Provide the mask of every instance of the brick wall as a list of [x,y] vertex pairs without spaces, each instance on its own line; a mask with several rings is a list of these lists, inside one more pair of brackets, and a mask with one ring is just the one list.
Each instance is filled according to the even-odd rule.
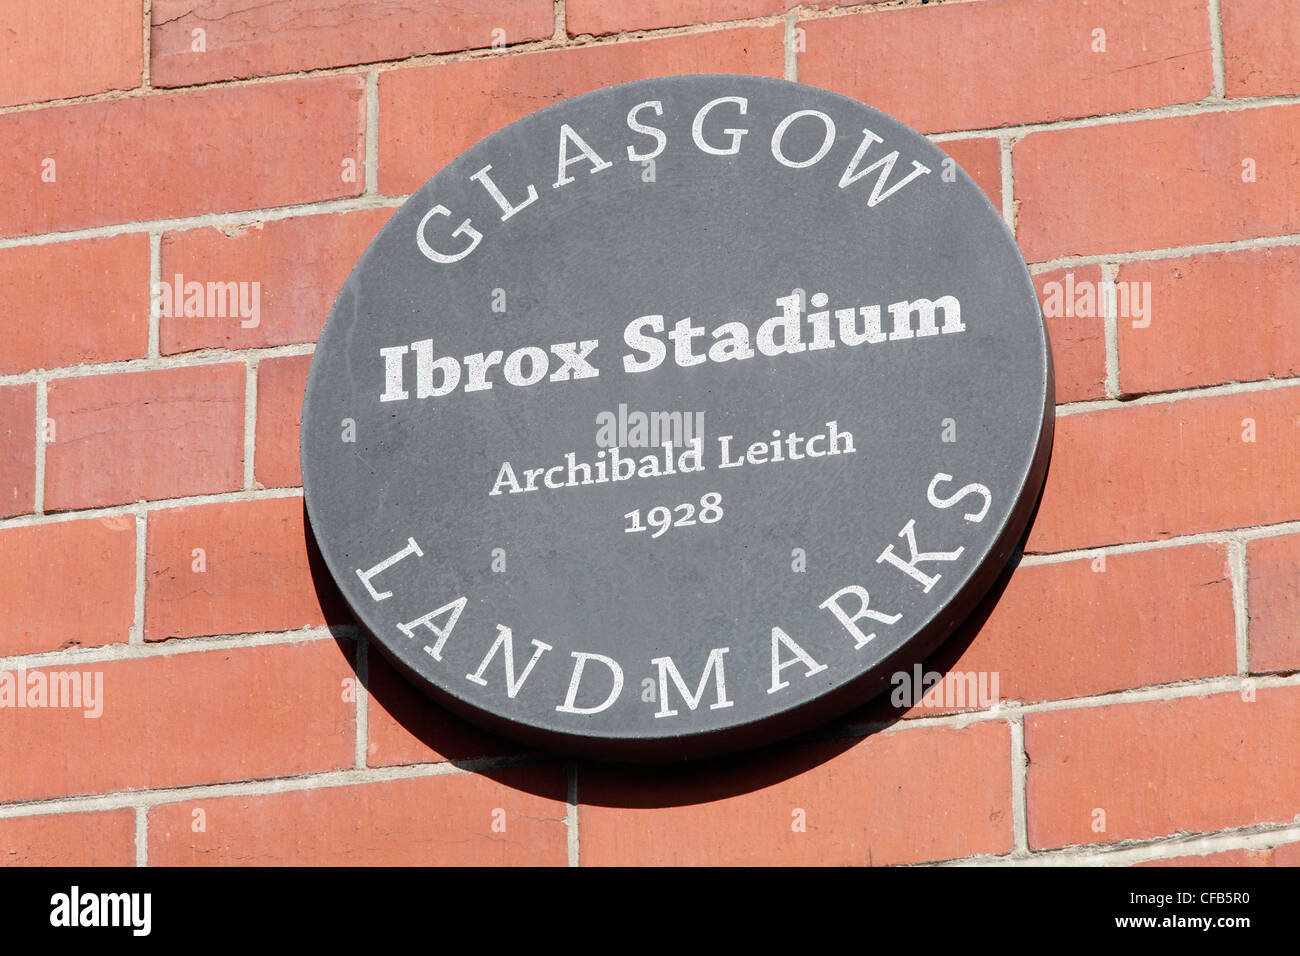
[[[0,662],[4,673],[76,673],[102,690],[99,716],[70,708],[0,708],[0,861],[15,863],[912,863],[929,861],[1300,864],[1300,219],[1300,0],[1001,0],[791,3],[787,0],[278,0],[0,0]],[[1049,314],[1060,401],[1053,468],[1026,556],[988,620],[956,637],[929,666],[999,675],[998,706],[956,711],[875,703],[806,741],[687,771],[573,765],[480,733],[426,704],[378,657],[320,581],[305,542],[297,449],[298,410],[314,340],[346,272],[395,208],[445,162],[501,125],[554,100],[633,78],[684,72],[738,72],[791,78],[856,96],[930,135],[971,173],[1013,225]],[[150,283],[179,274],[195,280],[260,283],[260,321],[152,316]],[[1101,310],[1061,290],[1138,291]]]

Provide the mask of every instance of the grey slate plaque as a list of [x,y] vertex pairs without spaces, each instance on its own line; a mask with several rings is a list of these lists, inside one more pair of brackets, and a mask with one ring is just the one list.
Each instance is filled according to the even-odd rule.
[[306,506],[325,561],[355,614],[399,669],[440,703],[487,727],[551,749],[621,759],[674,759],[748,747],[801,730],[862,703],[945,638],[989,590],[1024,533],[1047,467],[1054,405],[1048,340],[1029,274],[1011,235],[981,190],[934,143],[865,104],[793,82],[709,74],[636,81],[558,103],[498,131],[446,166],[398,210],[356,265],[332,309],[311,365],[301,433]]

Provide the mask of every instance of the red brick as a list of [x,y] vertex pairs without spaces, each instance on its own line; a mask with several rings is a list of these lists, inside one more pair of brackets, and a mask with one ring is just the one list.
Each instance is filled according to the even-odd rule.
[[1117,278],[1121,283],[1149,283],[1149,325],[1134,327],[1135,318],[1120,316],[1118,327],[1120,388],[1126,394],[1179,389],[1230,382],[1300,375],[1300,328],[1293,318],[1295,302],[1300,295],[1300,247],[1276,247],[1122,265]]
[[134,617],[135,571],[135,519],[129,515],[88,520],[69,521],[0,529],[0,580],[5,582],[0,603],[0,656],[40,653],[75,646],[94,646],[127,641]]
[[[1104,114],[1199,100],[1212,92],[1212,68],[1206,0],[1096,0],[1088,4],[1062,4],[1054,0],[988,0],[978,3],[877,11],[800,23],[806,34],[806,52],[799,55],[799,80],[857,98],[924,132],[991,128]],[[1093,30],[1106,30],[1107,53],[1092,53]]]
[[244,367],[238,364],[220,364],[154,371],[58,379],[48,384],[47,412],[54,425],[55,441],[47,445],[45,506],[51,511],[237,490],[243,481]]
[[1145,861],[1134,865],[1138,867],[1268,867],[1273,866],[1273,850],[1242,850],[1223,851],[1198,855],[1191,855]]
[[5,65],[0,77],[0,107],[140,87],[143,78],[141,0],[61,0],[56,10],[34,0],[0,0],[0,62]]
[[260,487],[296,487],[302,485],[298,439],[305,388],[312,355],[304,355],[266,359],[259,362],[257,372],[257,407],[255,465],[255,480]]
[[[1300,165],[1296,161],[1296,143],[1300,136],[1300,106],[1279,106],[1041,132],[1028,135],[1013,150],[1018,238],[1028,262],[1044,261],[1063,256],[1161,248],[1286,234],[1300,230]],[[1243,181],[1245,159],[1254,159],[1256,182]]]
[[1300,21],[1293,0],[1221,0],[1221,20],[1223,37],[1226,93],[1231,97],[1282,95],[1300,92]]
[[[925,671],[954,674],[953,681],[970,679],[962,675],[996,675],[999,699],[1030,703],[1108,693],[1124,689],[1236,673],[1236,659],[1233,596],[1224,546],[1194,546],[1106,556],[1104,566],[1088,559],[1018,568],[973,640],[956,637],[926,664]],[[929,703],[909,709],[905,716],[928,716],[957,708]]]
[[145,636],[147,640],[294,629],[349,619],[341,615],[327,577],[324,595],[318,595],[313,578],[304,524],[301,497],[211,504],[153,511],[148,515]]
[[[1300,758],[1300,687],[1257,689],[1251,702],[1238,693],[1033,714],[1025,718],[1025,739],[1028,758],[1027,817],[1030,847],[1041,848],[1153,838],[1179,832],[1210,832],[1257,823],[1291,823],[1300,804],[1300,776],[1280,771]],[[1105,810],[1105,832],[1093,832],[1093,809]]]
[[[581,862],[586,865],[880,865],[1010,852],[1012,845],[1010,739],[1007,724],[987,721],[964,729],[929,727],[879,733],[849,746],[847,741],[827,741],[767,752],[763,760],[748,760],[705,774],[689,769],[594,769],[579,776]],[[799,809],[803,811],[807,832],[795,832]]]
[[[1294,480],[1300,409],[1300,388],[1278,388],[1246,393],[1124,407],[1066,416],[1057,420],[1052,463],[1041,505],[1027,545],[1031,552],[1048,552],[1275,523],[1300,518],[1300,483]],[[1254,422],[1255,442],[1245,441],[1250,422]]]
[[258,283],[258,314],[247,329],[235,308],[227,308],[228,316],[184,316],[173,291],[172,315],[160,317],[160,350],[164,355],[204,348],[241,349],[316,341],[322,329],[329,309],[353,266],[394,210],[390,208],[268,221],[242,230],[207,228],[164,234],[161,246],[161,280],[175,290],[177,273],[183,276],[183,284],[198,283]]
[[749,19],[781,14],[798,4],[798,0],[567,0],[565,11],[567,30],[570,36],[609,34],[633,30],[642,30]]
[[[402,59],[412,56],[493,46],[504,32],[504,43],[511,44],[551,37],[554,29],[554,9],[552,0],[434,0],[412,5],[408,0],[283,0],[268,4],[251,4],[234,0],[155,0],[152,9],[151,50],[151,79],[155,86],[172,87],[215,81]],[[193,52],[193,30],[205,30],[203,52]]]
[[500,127],[557,101],[603,87],[642,78],[703,72],[739,73],[781,77],[784,67],[782,25],[719,30],[640,41],[611,43],[567,49],[480,59],[384,72],[379,78],[379,189],[389,196],[413,191],[456,156]]
[[149,296],[149,239],[143,233],[92,240],[0,249],[0,330],[6,345],[0,353],[0,374],[141,357],[147,352]]
[[[1045,317],[1052,349],[1057,404],[1105,398],[1106,354],[1104,323],[1100,298],[1102,274],[1099,266],[1083,266],[1034,275],[1034,282]],[[1092,307],[1082,297],[1084,287],[1091,289]]]
[[36,385],[17,385],[0,388],[0,517],[30,513],[34,508],[36,433]]
[[997,139],[966,139],[942,142],[936,145],[954,159],[971,177],[986,194],[997,211],[1001,214],[1002,206],[1001,173],[1001,145]]
[[369,690],[367,764],[371,767],[435,762],[524,753],[529,750],[523,745],[482,731],[453,715],[419,692],[389,664],[373,646],[368,653],[368,686]]
[[[0,237],[33,234],[121,223],[294,204],[358,195],[364,182],[364,123],[363,80],[355,76],[330,76],[64,106],[0,115],[0,173],[10,197],[0,208]],[[42,182],[42,161],[47,157],[56,160],[56,182]],[[356,160],[355,181],[345,181],[343,161]]]
[[1274,847],[1274,866],[1293,867],[1300,866],[1300,843],[1290,843]]
[[307,643],[194,652],[59,668],[65,672],[102,673],[103,714],[96,718],[70,708],[0,708],[0,762],[6,769],[0,780],[0,800],[13,801],[138,789],[157,789],[330,771],[351,767],[354,763],[355,705],[345,698],[345,679],[355,679],[347,658],[334,640]]
[[[537,767],[494,771],[489,774],[454,774],[263,795],[195,800],[152,807],[149,816],[149,858],[151,865],[317,865],[348,866],[509,865],[562,866],[567,862],[566,781],[561,768]],[[199,819],[206,829],[194,832]]]
[[135,834],[134,811],[126,809],[106,812],[70,813],[0,819],[0,866],[124,867],[135,865]]
[[1293,534],[1251,541],[1247,545],[1247,603],[1249,615],[1249,659],[1251,672],[1300,670],[1300,535]]

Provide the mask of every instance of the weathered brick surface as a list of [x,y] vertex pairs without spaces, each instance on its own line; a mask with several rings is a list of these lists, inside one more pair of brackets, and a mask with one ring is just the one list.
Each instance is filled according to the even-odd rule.
[[263,488],[301,486],[301,481],[299,430],[306,382],[311,361],[310,355],[265,359],[258,364],[255,475],[256,482]]
[[1293,671],[1300,670],[1300,535],[1293,534],[1250,541],[1246,548],[1249,621],[1249,657],[1252,672]]
[[48,384],[47,412],[55,435],[46,450],[46,509],[55,511],[235,490],[243,481],[244,367],[238,364],[218,364],[193,367],[59,379]]
[[14,801],[145,788],[169,788],[232,780],[254,780],[340,769],[353,765],[355,736],[354,703],[347,699],[345,681],[354,675],[346,655],[333,640],[297,644],[206,651],[40,670],[82,674],[82,686],[102,684],[102,713],[95,718],[83,707],[0,708],[0,761],[7,770],[0,780],[0,800]]
[[[177,275],[185,301],[199,290],[190,283],[202,283],[203,314],[194,316],[176,305],[160,319],[160,352],[170,354],[206,348],[242,349],[316,341],[330,309],[349,272],[392,213],[391,208],[337,214],[306,216],[266,222],[241,230],[224,230],[211,227],[164,235],[161,246],[161,280],[172,287],[172,300],[176,302]],[[214,310],[206,308],[208,284],[220,284],[226,288],[235,282],[241,308],[220,307],[222,300],[214,296]]]
[[1300,247],[1289,246],[1125,264],[1118,269],[1117,281],[1129,289],[1129,302],[1148,302],[1147,315],[1121,314],[1118,324],[1119,381],[1122,392],[1133,394],[1300,375],[1300,326],[1294,320],[1294,304],[1300,294]]
[[104,812],[70,813],[21,817],[0,820],[0,866],[122,867],[135,865],[135,815],[131,809]]
[[1099,297],[1103,275],[1099,266],[1083,266],[1038,274],[1034,277],[1052,348],[1057,404],[1105,398],[1106,360],[1104,322]]
[[149,812],[149,859],[153,865],[305,865],[360,866],[477,865],[564,865],[567,859],[565,776],[558,768],[543,767],[496,771],[486,774],[456,774],[273,794],[196,800],[156,807]]
[[853,716],[850,720],[884,720],[897,715],[917,717],[984,707],[999,700],[1031,703],[1115,692],[1132,688],[1236,673],[1235,632],[1232,591],[1224,546],[1196,545],[1018,568],[987,619],[972,636],[968,627],[927,661],[921,674],[940,674],[947,681],[917,705],[899,708],[888,694]]
[[30,0],[0,0],[0,65],[0,107],[88,95],[141,86],[143,65],[141,21],[142,16],[140,0],[60,0],[57,24],[51,23],[51,9],[47,4]]
[[1253,701],[1237,693],[1033,714],[1025,719],[1025,745],[1029,760],[1027,788],[1028,835],[1031,848],[1149,839],[1181,831],[1208,832],[1257,823],[1292,823],[1300,796],[1300,778],[1277,770],[1300,756],[1300,687],[1255,690]]
[[987,722],[961,730],[933,727],[878,733],[846,749],[842,741],[767,752],[765,759],[703,774],[689,771],[592,769],[581,774],[579,817],[582,863],[596,865],[879,865],[1008,852],[1011,848],[1010,736],[1005,722]]
[[[1209,23],[1203,0],[1095,0],[1087,4],[1063,4],[1050,0],[988,0],[966,6],[946,4],[869,12],[800,23],[806,34],[806,52],[799,56],[799,80],[858,98],[924,132],[989,128],[1118,112],[1199,100],[1212,92]],[[1105,52],[1094,52],[1098,30],[1104,30]]]
[[1224,49],[1226,94],[1231,97],[1285,95],[1300,92],[1300,60],[1295,53],[1300,47],[1300,19],[1291,0],[1221,0],[1220,7]]
[[1051,468],[1038,515],[1027,544],[1030,551],[1051,552],[1295,520],[1300,514],[1300,484],[1294,481],[1297,443],[1300,439],[1300,388],[1291,387],[1087,412],[1057,419]]
[[258,500],[154,510],[148,520],[145,636],[150,640],[220,634],[288,630],[348,619],[339,607],[334,586],[323,580],[323,595],[319,595],[310,567],[301,497]]
[[[432,0],[415,4],[402,0],[281,0],[275,3],[252,4],[235,0],[155,0],[152,6],[151,72],[154,85],[167,87],[406,58],[418,55],[511,44],[550,37],[553,31],[553,4],[548,0]],[[202,30],[202,52],[196,52],[195,29]]]
[[0,375],[145,356],[148,340],[149,288],[149,243],[146,235],[140,234],[0,250],[0,332],[4,337],[4,348],[0,350]]
[[1028,262],[1045,261],[1064,256],[1163,248],[1286,234],[1300,230],[1300,165],[1295,162],[1300,126],[1300,105],[1279,106],[1091,126],[1029,134],[1012,150],[1018,207],[1017,236]]
[[36,385],[16,385],[0,388],[0,517],[29,513],[34,508],[35,478],[35,461],[37,446],[36,407]]
[[778,15],[797,5],[796,0],[571,0],[565,5],[568,35],[594,34],[598,35],[633,30],[641,30]]
[[[0,207],[0,237],[36,234],[121,223],[312,202],[360,194],[364,179],[364,104],[360,77],[327,76],[71,105],[0,115],[0,172],[10,199]],[[42,159],[53,159],[54,182],[42,181]],[[343,161],[352,160],[358,172],[349,182]]]
[[0,601],[0,656],[37,653],[69,647],[87,647],[127,641],[134,618],[135,560],[135,518],[127,516],[65,521],[0,529],[0,577],[5,583]]

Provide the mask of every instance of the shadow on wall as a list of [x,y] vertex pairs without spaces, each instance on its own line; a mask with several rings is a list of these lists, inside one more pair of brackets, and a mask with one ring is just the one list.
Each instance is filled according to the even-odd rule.
[[[554,794],[525,786],[530,777],[499,775],[498,770],[531,763],[561,763],[579,767],[579,803],[627,808],[656,808],[699,804],[766,789],[817,768],[898,722],[907,711],[891,705],[888,690],[850,713],[812,731],[759,748],[730,755],[678,763],[631,764],[599,763],[541,751],[475,727],[419,692],[391,666],[350,613],[319,552],[304,506],[305,545],[317,597],[330,622],[329,628],[368,693],[368,767],[394,766],[447,761],[504,785],[550,798]],[[1023,539],[1006,568],[975,611],[929,659],[910,662],[943,676],[949,672],[984,625],[1021,560]],[[377,737],[390,734],[400,727],[415,740],[398,749],[403,756],[375,755]],[[582,793],[581,778],[590,769],[617,786],[602,786],[599,801]],[[1038,504],[1028,524],[1032,530]],[[349,653],[355,641],[358,653]]]

